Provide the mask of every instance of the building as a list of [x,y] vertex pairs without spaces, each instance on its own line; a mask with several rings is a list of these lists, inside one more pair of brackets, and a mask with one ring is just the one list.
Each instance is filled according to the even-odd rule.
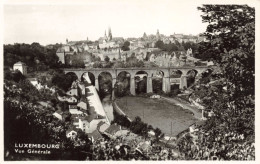
[[73,88],[66,92],[67,95],[72,96],[78,96],[78,89],[77,88]]
[[68,103],[75,104],[77,103],[77,98],[74,96],[72,96],[68,98],[67,101]]
[[20,61],[16,63],[13,65],[13,70],[19,70],[23,75],[27,75],[27,68],[26,64]]
[[66,131],[66,137],[74,140],[76,138],[77,134],[77,129],[74,127],[71,128]]
[[39,83],[37,78],[28,78],[28,79],[31,83],[32,85],[37,86]]
[[100,37],[98,40],[99,44],[99,48],[101,49],[105,49],[106,51],[106,49],[115,48],[121,48],[119,47],[123,44],[124,40],[122,37],[112,37],[112,34],[110,26],[108,30],[108,35],[106,35],[106,30],[104,36],[105,37]]
[[63,112],[61,110],[57,110],[57,112],[56,110],[54,114],[53,112],[53,116],[54,116],[60,120],[62,120],[63,119],[62,114],[63,116]]
[[79,109],[87,110],[87,103],[83,101],[80,101],[77,105],[77,107],[81,108]]

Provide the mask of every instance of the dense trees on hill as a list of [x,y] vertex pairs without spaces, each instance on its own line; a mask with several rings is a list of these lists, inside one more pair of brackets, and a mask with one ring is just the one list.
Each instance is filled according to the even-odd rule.
[[29,65],[29,71],[37,71],[46,70],[49,68],[56,68],[59,66],[58,63],[58,57],[56,54],[57,49],[60,45],[59,44],[55,44],[52,48],[48,48],[40,45],[39,43],[25,44],[19,44],[17,43],[13,45],[4,45],[4,66],[11,67],[13,66],[13,64],[19,61],[25,62],[28,67]]
[[[222,88],[227,88],[228,90],[224,91],[219,89],[216,96],[215,93],[207,98],[213,98],[215,99],[218,94],[223,94],[227,96],[223,101],[218,101],[217,104],[207,104],[217,113],[222,114],[221,119],[228,119],[224,122],[228,124],[227,128],[232,124],[235,129],[238,128],[243,131],[251,129],[253,133],[254,121],[254,94],[255,64],[255,49],[254,51],[255,43],[255,13],[253,8],[246,6],[238,6],[234,5],[230,6],[209,6],[207,5],[200,8],[199,9],[206,14],[202,16],[204,22],[208,22],[210,23],[205,34],[210,38],[210,49],[215,49],[215,55],[214,60],[219,66],[221,70],[222,78],[224,78],[224,83],[221,84]],[[229,118],[231,115],[235,120],[229,120],[228,118],[224,118],[223,113],[227,113]],[[235,121],[233,125],[232,121]]]
[[[55,95],[40,89],[38,90],[18,71],[11,71],[5,70],[4,79],[4,142],[5,160],[23,160],[27,159],[34,160],[48,160],[81,159],[83,153],[80,153],[81,147],[75,148],[73,142],[66,138],[66,131],[69,127],[71,122],[70,114],[68,111],[68,105],[65,103],[58,103],[56,99]],[[51,149],[51,155],[33,155],[26,153],[20,154],[14,152],[15,148],[15,143],[25,143],[38,144],[42,143],[47,144],[58,144],[60,149]],[[59,120],[52,115],[56,109],[60,109],[65,113],[64,120]],[[87,145],[88,140],[86,135],[79,132],[79,141],[84,141],[83,148]],[[47,107],[39,104],[39,101],[52,102]],[[67,80],[65,79],[59,83],[63,84]]]
[[[203,128],[209,135],[205,141],[199,140],[200,147],[213,145],[213,142],[218,142],[222,141],[226,134],[231,132],[233,138],[237,138],[236,136],[242,135],[246,138],[238,141],[246,145],[256,142],[255,141],[255,90],[255,18],[255,9],[245,5],[204,5],[198,8],[200,10],[204,13],[202,16],[203,22],[209,23],[206,33],[210,42],[206,44],[208,53],[204,55],[208,55],[208,58],[212,58],[218,67],[210,76],[215,81],[209,85],[200,85],[200,82],[196,87],[195,92],[201,99],[203,104],[206,108],[206,110],[212,110],[216,116],[210,118]],[[226,155],[230,153],[231,149],[235,149],[236,141],[230,140],[228,144],[229,148],[224,150],[217,150],[217,155],[225,159],[230,159]],[[236,153],[230,158],[235,159],[239,159]]]
[[197,43],[189,42],[183,43],[185,42],[180,43],[177,41],[174,43],[165,44],[163,41],[159,40],[155,43],[155,47],[158,48],[162,49],[161,50],[169,52],[178,51],[185,51],[189,49],[190,48],[191,48],[193,52],[197,51],[198,47],[198,44]]

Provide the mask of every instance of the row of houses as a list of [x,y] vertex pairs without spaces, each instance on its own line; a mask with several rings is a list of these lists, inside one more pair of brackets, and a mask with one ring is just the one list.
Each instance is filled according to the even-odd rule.
[[[110,125],[110,121],[106,115],[96,90],[94,86],[90,85],[86,85],[85,83],[77,81],[75,81],[74,83],[73,81],[71,88],[65,93],[67,94],[63,96],[57,95],[58,100],[62,102],[66,102],[68,104],[69,112],[70,112],[73,123],[71,127],[67,133],[67,137],[72,137],[76,134],[75,130],[80,129],[84,132],[88,134],[89,134],[93,133],[101,122],[107,126],[109,127]],[[57,117],[58,119],[62,120],[64,114],[61,110],[57,110],[53,115]]]

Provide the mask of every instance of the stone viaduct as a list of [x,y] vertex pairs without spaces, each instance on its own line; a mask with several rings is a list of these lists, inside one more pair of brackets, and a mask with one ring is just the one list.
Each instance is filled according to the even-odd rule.
[[180,88],[188,87],[187,86],[187,76],[188,72],[192,70],[196,72],[196,79],[200,77],[203,72],[209,69],[212,69],[212,67],[204,66],[187,66],[183,67],[169,67],[165,68],[161,67],[160,68],[156,67],[150,68],[101,68],[84,68],[80,69],[76,68],[72,68],[64,69],[65,74],[69,73],[73,73],[77,75],[79,81],[84,73],[89,73],[89,72],[93,74],[95,78],[95,86],[98,91],[99,89],[99,83],[98,78],[100,74],[104,72],[109,73],[112,77],[112,87],[114,88],[115,82],[116,84],[117,77],[121,72],[125,72],[129,73],[131,77],[130,80],[130,91],[132,95],[135,95],[135,77],[139,71],[144,71],[147,75],[147,93],[153,92],[152,79],[153,75],[154,75],[159,71],[163,72],[162,89],[165,93],[167,93],[171,91],[171,87],[170,76],[172,72],[176,71],[180,71],[181,73],[181,77],[176,80],[175,81],[180,84]]

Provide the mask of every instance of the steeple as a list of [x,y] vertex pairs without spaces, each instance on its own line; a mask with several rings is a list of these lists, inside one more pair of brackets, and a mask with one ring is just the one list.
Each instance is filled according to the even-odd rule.
[[108,29],[108,39],[109,41],[112,40],[112,34],[110,26]]
[[121,62],[121,58],[120,47],[119,49],[119,56],[118,58]]
[[144,39],[148,38],[147,37],[147,35],[144,31],[143,38]]
[[159,30],[157,29],[156,37],[159,41],[160,37]]

